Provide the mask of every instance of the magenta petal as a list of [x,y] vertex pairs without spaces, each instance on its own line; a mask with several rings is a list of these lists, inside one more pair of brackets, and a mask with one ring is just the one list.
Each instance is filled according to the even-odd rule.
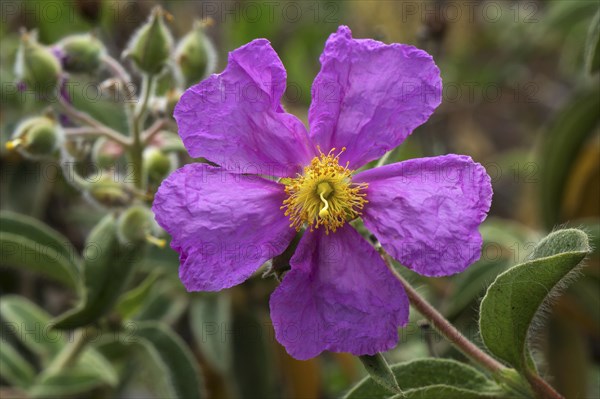
[[184,166],[170,175],[161,185],[156,195],[152,209],[158,222],[172,237],[171,246],[180,253],[180,278],[188,291],[215,291],[241,283],[249,277],[267,260],[283,252],[295,234],[295,230],[289,228],[289,221],[279,209],[286,195],[280,184],[259,177],[234,174],[203,164],[195,163]]
[[469,156],[447,155],[432,158],[414,159],[361,172],[354,177],[354,182],[368,182],[367,202],[362,217],[365,224],[377,237],[385,249],[396,259],[406,266],[423,275],[430,276],[442,276],[461,272],[480,257],[482,242],[478,227],[485,218],[491,204],[492,190],[490,179],[483,166],[474,162]]
[[383,155],[400,144],[416,128],[427,120],[441,101],[441,84],[440,73],[431,56],[423,51],[408,45],[394,44],[389,45],[369,39],[353,39],[348,27],[342,26],[328,40],[320,59],[322,67],[312,86],[312,102],[309,112],[310,135],[324,153],[333,148],[347,148],[340,158],[342,164],[350,161],[350,168],[355,169]]
[[350,226],[346,226],[327,236],[322,229],[305,233],[291,262],[292,268],[272,295],[270,301],[271,315],[277,339],[293,357],[302,360],[316,356],[324,350],[339,352],[348,352],[358,355],[373,354],[393,348],[398,343],[398,328],[407,324],[409,307],[407,297],[401,284],[386,266],[374,248],[368,243]]
[[185,91],[175,109],[174,116],[178,124],[179,132],[188,151],[192,157],[203,157],[235,173],[246,173],[276,176],[290,176],[301,170],[301,166],[306,165],[314,155],[305,127],[299,119],[283,110],[280,101],[286,86],[286,72],[279,58],[266,39],[258,39],[229,53],[228,65],[222,74],[214,75]]

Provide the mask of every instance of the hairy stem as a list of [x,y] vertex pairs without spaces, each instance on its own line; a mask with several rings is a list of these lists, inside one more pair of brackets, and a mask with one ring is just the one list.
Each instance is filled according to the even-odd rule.
[[75,364],[80,355],[92,336],[90,328],[82,328],[75,330],[72,343],[71,341],[57,356],[49,367],[51,369],[58,371],[70,367]]
[[531,386],[536,394],[541,398],[548,399],[564,399],[564,397],[559,393],[550,385],[546,381],[536,374],[532,373],[526,373],[526,377]]
[[78,127],[76,128],[64,128],[64,131],[67,138],[82,137],[88,137],[92,138],[101,137],[105,137],[125,147],[129,147],[132,143],[131,139],[120,134],[116,135],[112,132],[108,130],[104,130],[93,127]]
[[499,372],[506,367],[484,352],[478,347],[470,341],[430,304],[397,272],[393,266],[391,256],[381,249],[383,259],[390,270],[394,275],[403,285],[411,303],[431,324],[435,328],[447,339],[467,356],[490,371],[495,374]]
[[107,137],[124,145],[128,145],[128,141],[126,137],[117,131],[105,125],[88,114],[74,108],[70,103],[60,96],[59,97],[59,103],[63,112],[72,119],[86,126],[94,128],[98,133],[100,135]]
[[164,127],[168,125],[169,121],[166,119],[158,119],[145,131],[142,134],[142,139],[143,143],[148,143],[152,140],[154,136],[160,132]]
[[131,123],[130,121],[131,134],[133,142],[130,148],[130,158],[133,165],[133,174],[135,187],[143,190],[143,161],[142,154],[144,147],[144,143],[142,139],[142,131],[148,104],[152,92],[152,88],[154,79],[152,75],[143,74],[140,101],[137,105],[132,115],[130,115]]
[[[379,249],[388,268],[402,284],[412,305],[430,322],[433,327],[463,353],[468,357],[488,370],[497,378],[502,378],[502,372],[507,369],[506,367],[486,353],[470,341],[416,291],[396,270],[393,266],[393,262],[391,256],[381,248]],[[557,392],[547,383],[537,375],[526,375],[527,379],[531,385],[538,397],[546,399],[565,399]]]

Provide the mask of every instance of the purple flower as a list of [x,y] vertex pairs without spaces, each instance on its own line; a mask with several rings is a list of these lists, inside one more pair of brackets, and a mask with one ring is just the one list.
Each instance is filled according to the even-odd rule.
[[407,324],[409,305],[404,289],[388,269],[377,251],[348,223],[359,216],[393,258],[424,276],[443,276],[460,272],[479,258],[482,242],[478,229],[490,206],[492,191],[489,178],[483,167],[466,156],[450,155],[406,161],[356,173],[353,171],[399,145],[414,129],[426,121],[441,101],[441,81],[439,71],[429,54],[411,46],[351,38],[351,31],[345,25],[329,37],[320,60],[322,67],[313,84],[308,131],[298,118],[285,112],[280,103],[286,84],[286,70],[267,40],[258,39],[230,53],[225,71],[186,90],[175,110],[179,132],[191,156],[205,158],[221,167],[198,163],[188,164],[168,177],[158,190],[153,206],[158,223],[172,235],[171,246],[180,253],[180,278],[188,291],[217,291],[244,282],[266,261],[284,251],[299,229],[307,227],[283,280],[270,299],[271,315],[278,341],[297,359],[308,359],[326,350],[364,355],[392,349],[398,342],[398,328]]

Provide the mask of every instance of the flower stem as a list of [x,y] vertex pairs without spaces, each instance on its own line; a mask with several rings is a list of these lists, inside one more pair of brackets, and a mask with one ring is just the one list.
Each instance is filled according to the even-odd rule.
[[[402,284],[412,305],[427,319],[435,329],[468,357],[488,370],[493,374],[495,378],[502,378],[503,372],[508,369],[499,362],[483,351],[469,340],[417,292],[397,271],[393,266],[393,262],[391,256],[380,247],[380,252],[384,261],[389,269]],[[564,397],[557,392],[548,384],[538,376],[534,375],[526,375],[527,379],[536,393],[540,398],[555,399],[564,399]]]
[[145,131],[142,134],[142,141],[147,144],[148,143],[153,139],[156,134],[160,133],[161,130],[169,123],[167,119],[158,119]]
[[389,254],[382,250],[382,255],[385,262],[394,275],[403,285],[411,303],[431,324],[435,328],[447,339],[466,355],[493,373],[498,373],[506,367],[484,352],[469,340],[420,295],[395,269],[392,264],[392,260]]
[[132,143],[131,139],[128,138],[120,134],[116,135],[110,131],[99,129],[95,127],[78,127],[76,128],[64,128],[65,135],[70,138],[79,137],[88,137],[92,138],[101,137],[105,137],[125,147],[129,147]]
[[559,393],[542,378],[536,374],[532,373],[526,373],[526,377],[534,391],[539,397],[547,399],[564,399],[564,397]]
[[56,357],[49,368],[58,371],[70,367],[75,364],[86,345],[89,342],[91,334],[89,333],[92,331],[88,328],[75,329],[73,341],[68,344]]
[[127,138],[117,131],[105,125],[88,114],[74,108],[69,102],[64,100],[60,95],[59,98],[59,103],[63,111],[66,115],[82,124],[93,128],[98,134],[106,137],[123,145],[129,144]]
[[131,133],[133,140],[133,142],[130,148],[130,158],[133,165],[133,177],[136,188],[143,189],[143,161],[142,154],[144,147],[142,136],[143,123],[150,97],[152,92],[153,80],[153,76],[145,74],[143,76],[140,98],[140,102],[130,117],[131,119]]

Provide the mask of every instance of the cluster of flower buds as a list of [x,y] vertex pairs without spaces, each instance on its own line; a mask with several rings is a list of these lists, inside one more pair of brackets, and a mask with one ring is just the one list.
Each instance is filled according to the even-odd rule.
[[[118,214],[118,236],[121,243],[136,243],[144,240],[160,246],[164,245],[159,228],[148,205],[161,182],[181,164],[185,150],[179,136],[174,133],[173,110],[185,89],[207,77],[216,67],[216,51],[206,32],[212,20],[196,21],[190,31],[175,42],[168,25],[173,17],[160,7],[155,7],[148,18],[131,37],[122,53],[123,63],[109,54],[106,47],[97,35],[92,32],[69,35],[54,43],[45,45],[38,41],[37,32],[23,31],[15,64],[15,73],[19,89],[60,99],[51,103],[55,109],[47,114],[27,118],[18,125],[5,147],[30,159],[52,158],[60,161],[67,181],[80,191],[89,203],[108,209]],[[99,81],[96,102],[118,102],[124,105],[128,131],[123,132],[77,107],[84,97],[80,93],[68,91],[69,80],[73,74],[81,74],[78,79],[92,76]],[[94,176],[79,162],[93,162]],[[127,71],[129,66],[134,73]]]

